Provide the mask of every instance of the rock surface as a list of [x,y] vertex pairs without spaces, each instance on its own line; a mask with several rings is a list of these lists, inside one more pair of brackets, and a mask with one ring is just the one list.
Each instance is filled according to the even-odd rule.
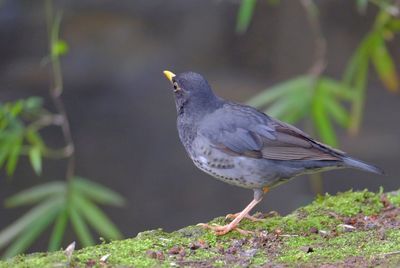
[[[158,267],[188,266],[193,267],[290,267],[296,265],[311,267],[325,267],[396,266],[400,265],[400,192],[382,193],[372,193],[365,190],[360,192],[351,192],[340,193],[335,196],[326,195],[317,197],[313,203],[301,208],[286,216],[281,216],[273,212],[265,214],[259,213],[254,214],[262,221],[252,222],[245,220],[240,224],[240,228],[253,231],[253,235],[244,236],[236,232],[232,232],[224,236],[218,237],[211,232],[196,226],[189,226],[171,233],[155,230],[140,233],[134,238],[107,243],[74,251],[63,251],[22,255],[0,262],[0,267]],[[211,223],[223,224],[227,221],[222,217],[214,219]]]

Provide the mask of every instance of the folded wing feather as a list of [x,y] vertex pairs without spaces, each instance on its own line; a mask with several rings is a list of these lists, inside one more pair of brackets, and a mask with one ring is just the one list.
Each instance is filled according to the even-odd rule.
[[[221,131],[218,140],[214,142],[215,147],[232,155],[241,155],[256,158],[262,158],[274,160],[340,160],[343,153],[337,150],[331,148],[326,145],[313,140],[305,133],[287,124],[277,121],[273,121],[274,132],[267,131],[261,125],[257,127],[253,127],[249,130],[242,128],[236,128],[235,130]],[[264,129],[263,131],[256,131],[259,129]]]

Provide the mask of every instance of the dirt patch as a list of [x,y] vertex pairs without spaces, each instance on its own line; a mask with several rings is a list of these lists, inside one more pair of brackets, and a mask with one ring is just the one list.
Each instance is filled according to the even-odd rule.
[[[190,244],[185,247],[174,247],[169,250],[170,259],[176,260],[175,263],[180,266],[201,267],[211,267],[216,264],[220,264],[223,266],[233,266],[246,267],[254,263],[254,260],[257,255],[262,255],[264,259],[274,259],[279,253],[282,247],[282,239],[279,235],[265,232],[257,232],[253,237],[246,237],[239,239],[235,239],[223,245],[218,244],[212,248],[203,242],[199,241]],[[196,255],[204,256],[204,250],[208,251],[208,255],[213,256],[206,261],[204,260],[192,260],[196,259]],[[180,253],[185,252],[184,255]]]
[[[354,230],[361,230],[365,231],[373,229],[377,229],[381,231],[382,235],[382,239],[384,239],[385,230],[391,229],[395,229],[400,227],[400,207],[396,207],[391,203],[385,194],[381,194],[381,201],[383,205],[383,209],[377,214],[368,216],[360,213],[352,217],[342,217],[338,215],[337,216],[343,223],[345,225],[355,227]],[[351,232],[351,227],[349,229]]]

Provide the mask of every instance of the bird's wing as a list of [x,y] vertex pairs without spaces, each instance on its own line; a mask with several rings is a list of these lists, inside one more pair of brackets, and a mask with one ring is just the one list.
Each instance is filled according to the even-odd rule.
[[208,125],[206,133],[213,146],[231,155],[239,155],[257,158],[262,158],[274,160],[340,160],[344,153],[338,150],[333,149],[312,139],[306,134],[300,130],[288,124],[269,118],[264,114],[254,110],[251,117],[248,112],[245,115],[236,111],[231,112],[229,117],[220,116],[218,122],[214,122]]
[[332,148],[315,140],[300,130],[288,124],[275,120],[271,121],[274,126],[277,139],[273,140],[263,139],[263,148],[261,149],[263,158],[279,160],[340,160],[344,153],[338,150]]

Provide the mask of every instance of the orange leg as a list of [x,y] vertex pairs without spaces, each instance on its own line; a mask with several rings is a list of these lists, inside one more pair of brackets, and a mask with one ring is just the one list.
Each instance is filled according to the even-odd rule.
[[248,234],[252,232],[243,230],[237,228],[238,225],[241,220],[247,216],[249,216],[249,212],[262,200],[262,196],[264,192],[264,191],[259,190],[255,190],[254,195],[254,199],[251,201],[249,205],[247,205],[245,209],[239,213],[238,213],[233,216],[237,216],[233,219],[233,221],[228,224],[223,226],[217,225],[210,225],[202,223],[198,224],[200,226],[210,229],[214,231],[216,235],[223,235],[229,232],[234,229],[243,234]]

